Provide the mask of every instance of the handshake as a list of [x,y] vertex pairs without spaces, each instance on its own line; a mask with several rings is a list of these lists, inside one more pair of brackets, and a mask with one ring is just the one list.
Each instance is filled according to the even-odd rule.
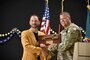
[[56,44],[53,43],[47,46],[46,45],[41,43],[40,46],[42,49],[42,53],[44,56],[48,56],[50,52],[51,56],[52,54],[52,50],[51,50],[54,46]]

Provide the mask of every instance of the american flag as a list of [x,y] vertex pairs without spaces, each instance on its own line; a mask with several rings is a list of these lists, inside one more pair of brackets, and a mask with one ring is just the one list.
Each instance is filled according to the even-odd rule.
[[48,4],[45,3],[45,7],[44,14],[42,20],[41,27],[40,31],[44,32],[47,36],[48,35],[50,34],[50,20],[49,20],[50,18],[49,13],[49,9]]

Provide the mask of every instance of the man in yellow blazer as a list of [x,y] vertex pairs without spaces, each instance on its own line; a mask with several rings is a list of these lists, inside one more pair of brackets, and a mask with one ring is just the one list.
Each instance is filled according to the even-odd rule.
[[[38,36],[42,35],[46,35],[45,34],[39,31],[38,32],[38,27],[40,24],[40,23],[39,19],[37,15],[32,15],[30,18],[30,22],[29,23],[31,27],[30,29],[22,31],[21,36],[21,41],[23,48],[23,53],[22,60],[44,60],[44,55],[42,51],[42,48],[40,48],[45,46],[44,44],[41,44],[41,47],[38,46],[38,42],[37,39],[38,41]],[[40,56],[40,59],[36,58],[39,56]]]

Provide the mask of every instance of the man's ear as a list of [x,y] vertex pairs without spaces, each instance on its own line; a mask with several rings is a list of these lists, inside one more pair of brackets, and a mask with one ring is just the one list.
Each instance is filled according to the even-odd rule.
[[39,26],[40,24],[40,20],[38,24]]
[[30,22],[29,20],[29,25],[31,25]]

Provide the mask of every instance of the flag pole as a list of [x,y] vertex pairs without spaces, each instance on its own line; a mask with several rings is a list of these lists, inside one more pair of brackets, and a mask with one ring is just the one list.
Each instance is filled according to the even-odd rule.
[[89,0],[86,2],[88,2],[87,7],[89,11],[90,9]]
[[46,4],[48,4],[48,0],[44,0],[46,1]]
[[65,0],[62,0],[61,5],[62,6],[61,9],[61,14],[64,10],[64,3],[63,5],[64,1]]

